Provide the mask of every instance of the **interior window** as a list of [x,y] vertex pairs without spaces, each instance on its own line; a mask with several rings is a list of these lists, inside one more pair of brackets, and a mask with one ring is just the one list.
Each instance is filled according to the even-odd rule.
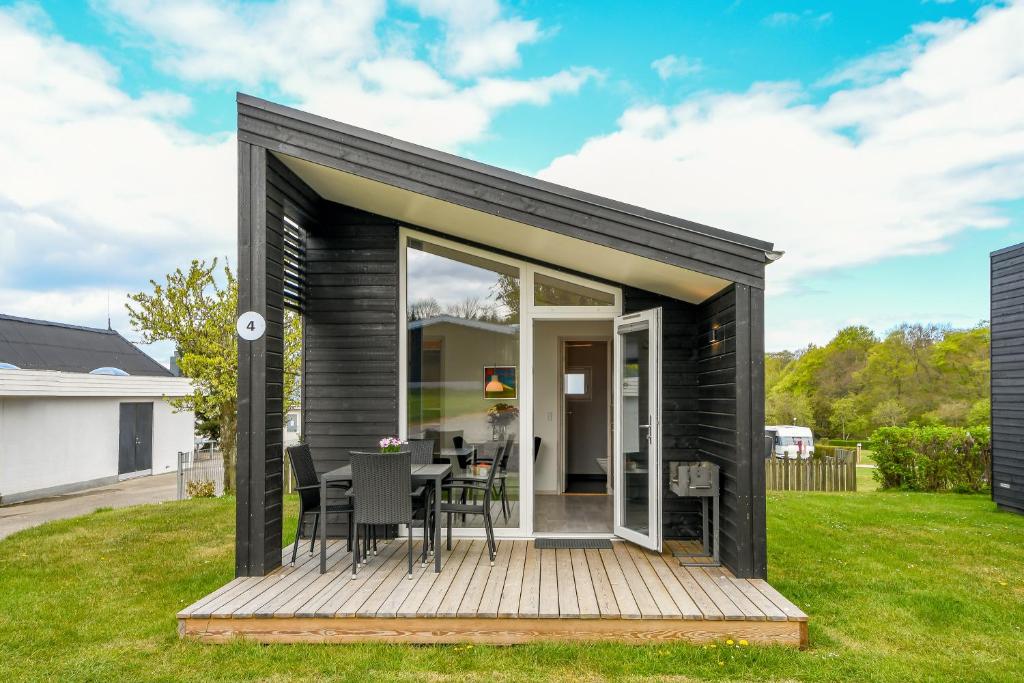
[[534,274],[534,305],[539,306],[614,306],[614,295],[609,293],[549,276],[539,272]]
[[586,385],[586,374],[582,372],[569,372],[565,374],[565,394],[573,396],[585,395],[587,390]]

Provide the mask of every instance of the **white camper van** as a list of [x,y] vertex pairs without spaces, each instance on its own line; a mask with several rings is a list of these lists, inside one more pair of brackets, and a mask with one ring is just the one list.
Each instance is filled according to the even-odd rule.
[[775,458],[802,459],[807,459],[812,457],[814,453],[814,444],[812,430],[807,427],[785,425],[765,426],[765,434],[773,439],[772,452]]

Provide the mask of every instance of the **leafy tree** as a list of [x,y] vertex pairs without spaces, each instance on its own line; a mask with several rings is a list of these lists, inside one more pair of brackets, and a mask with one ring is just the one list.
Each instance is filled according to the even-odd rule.
[[787,424],[807,425],[811,424],[812,414],[810,404],[806,396],[795,392],[784,392],[780,391],[771,393],[766,402],[766,422],[770,424],[782,425]]
[[830,425],[835,432],[837,430],[843,440],[849,438],[851,426],[859,420],[859,409],[855,397],[851,396],[846,396],[833,402],[830,418]]
[[[235,326],[237,313],[237,281],[229,267],[218,268],[218,259],[210,262],[194,259],[186,272],[179,268],[167,275],[163,284],[151,279],[152,293],[141,292],[129,295],[128,314],[133,328],[140,333],[142,343],[169,341],[174,342],[179,358],[178,365],[183,375],[192,379],[193,394],[174,400],[175,408],[195,411],[200,428],[204,423],[216,425],[210,432],[219,439],[225,470],[225,492],[234,491],[236,452],[237,414],[238,350]],[[285,320],[284,407],[286,413],[296,398],[301,364],[301,322],[298,316],[289,313]],[[223,285],[217,278],[218,270],[223,277]]]
[[902,424],[906,421],[907,415],[907,411],[896,398],[890,398],[880,403],[872,410],[871,415],[873,422],[878,426],[887,426],[894,427]]
[[971,407],[967,414],[966,423],[969,427],[982,426],[989,428],[991,417],[991,398],[984,398],[975,402]]

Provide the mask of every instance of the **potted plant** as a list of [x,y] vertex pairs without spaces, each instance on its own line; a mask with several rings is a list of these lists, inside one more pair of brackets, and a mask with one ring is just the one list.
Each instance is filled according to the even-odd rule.
[[394,453],[401,452],[407,444],[396,437],[389,437],[382,438],[379,442],[379,453]]
[[492,426],[492,440],[497,440],[504,438],[509,424],[518,417],[519,411],[517,407],[508,403],[500,402],[489,407],[486,413],[489,421]]

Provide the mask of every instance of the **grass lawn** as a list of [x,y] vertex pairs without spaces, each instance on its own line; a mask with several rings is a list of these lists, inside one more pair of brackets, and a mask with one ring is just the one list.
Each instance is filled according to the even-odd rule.
[[1024,680],[1024,517],[998,512],[984,496],[865,492],[839,494],[786,492],[769,495],[770,581],[811,615],[809,651],[754,647],[571,645],[503,647],[411,646],[201,645],[177,639],[175,611],[232,578],[233,500],[201,500],[102,512],[21,532],[0,542],[0,661],[7,680],[319,680],[325,678],[371,680],[431,680],[596,679],[608,677],[745,680]]

